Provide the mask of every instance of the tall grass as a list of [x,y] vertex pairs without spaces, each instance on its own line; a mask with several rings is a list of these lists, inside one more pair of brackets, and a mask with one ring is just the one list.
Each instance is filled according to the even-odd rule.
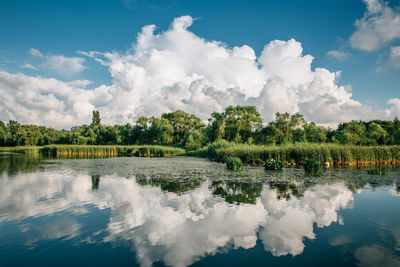
[[79,145],[49,145],[51,146],[46,146],[40,149],[40,152],[44,154],[56,156],[61,155],[93,156],[131,156],[154,157],[165,157],[179,155],[184,153],[186,151],[183,149],[174,147],[158,146],[144,145],[146,146],[101,146]]
[[0,151],[7,151],[28,154],[35,154],[40,153],[51,156],[80,156],[84,157],[91,156],[109,156],[113,157],[120,156],[131,156],[154,157],[166,157],[184,154],[185,150],[181,148],[162,146],[154,146],[150,145],[138,146],[119,146],[75,145],[48,145],[50,146],[36,147],[4,147],[0,148]]
[[363,165],[400,164],[400,146],[356,146],[332,144],[319,144],[302,143],[298,144],[291,144],[276,146],[237,145],[231,144],[220,145],[216,144],[208,146],[207,157],[218,162],[224,162],[225,158],[230,156],[240,158],[243,163],[247,165],[257,166],[261,166],[269,159],[273,159],[282,161],[287,164],[293,163],[298,164],[303,164],[306,158],[314,159],[322,163],[328,163],[331,165],[352,165],[356,166]]
[[37,154],[41,148],[42,147],[34,146],[17,146],[13,147],[0,147],[0,151],[9,152],[21,153],[26,154]]

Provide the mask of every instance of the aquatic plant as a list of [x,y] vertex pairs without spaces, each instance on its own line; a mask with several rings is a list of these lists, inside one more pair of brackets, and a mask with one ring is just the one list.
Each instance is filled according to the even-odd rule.
[[239,172],[243,170],[243,164],[242,162],[239,158],[235,157],[229,157],[225,159],[227,167],[227,168],[236,172]]
[[321,175],[322,173],[322,167],[321,163],[317,160],[312,158],[306,158],[304,162],[304,169],[306,174],[315,175]]
[[268,159],[265,164],[265,170],[281,171],[283,167],[283,162],[279,160],[272,159]]

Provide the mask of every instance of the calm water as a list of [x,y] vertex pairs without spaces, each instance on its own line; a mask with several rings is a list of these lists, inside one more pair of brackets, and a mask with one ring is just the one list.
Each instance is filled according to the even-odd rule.
[[385,176],[367,175],[367,169],[330,169],[323,176],[316,178],[305,176],[300,168],[286,169],[281,173],[265,173],[262,168],[248,168],[242,173],[233,173],[225,170],[225,166],[202,159],[186,157],[152,159],[144,158],[61,159],[43,159],[15,154],[1,153],[0,158],[0,265],[55,266],[189,266],[286,266],[290,265],[305,266],[315,265],[336,266],[400,266],[400,169],[390,169]]

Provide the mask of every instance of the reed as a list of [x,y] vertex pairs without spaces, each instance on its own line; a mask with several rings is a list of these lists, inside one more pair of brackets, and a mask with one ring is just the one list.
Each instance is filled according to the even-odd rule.
[[26,154],[35,154],[39,153],[40,147],[36,146],[17,146],[13,147],[0,147],[0,151],[8,152],[12,152]]
[[241,160],[239,158],[235,157],[227,157],[225,161],[226,161],[227,169],[237,172],[239,172],[243,170],[243,164]]
[[134,156],[157,157],[163,157],[174,156],[182,154],[186,151],[181,148],[162,146],[154,146],[150,145],[140,146],[104,146],[76,145],[51,145],[40,148],[40,152],[47,155],[58,156],[109,156],[113,157],[120,156]]
[[272,159],[281,161],[287,164],[293,163],[299,165],[303,165],[306,158],[314,159],[323,164],[330,165],[350,165],[354,166],[392,164],[400,164],[400,146],[356,146],[333,144],[320,144],[301,143],[297,144],[291,144],[276,146],[237,145],[231,144],[226,144],[223,146],[209,145],[207,155],[209,158],[218,162],[223,162],[226,157],[239,157],[243,163],[247,165],[258,166],[263,166],[268,159]]

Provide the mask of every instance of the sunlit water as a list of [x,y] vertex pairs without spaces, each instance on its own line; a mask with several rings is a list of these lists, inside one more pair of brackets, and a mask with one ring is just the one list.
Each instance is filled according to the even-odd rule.
[[283,172],[266,172],[261,168],[248,168],[242,173],[227,172],[224,165],[202,159],[186,157],[161,158],[47,159],[23,155],[2,153],[0,157],[0,265],[59,266],[164,266],[286,266],[290,265],[359,266],[400,266],[400,170],[391,168],[385,176],[367,175],[367,169],[329,169],[320,177],[305,176],[301,169],[285,168]]

